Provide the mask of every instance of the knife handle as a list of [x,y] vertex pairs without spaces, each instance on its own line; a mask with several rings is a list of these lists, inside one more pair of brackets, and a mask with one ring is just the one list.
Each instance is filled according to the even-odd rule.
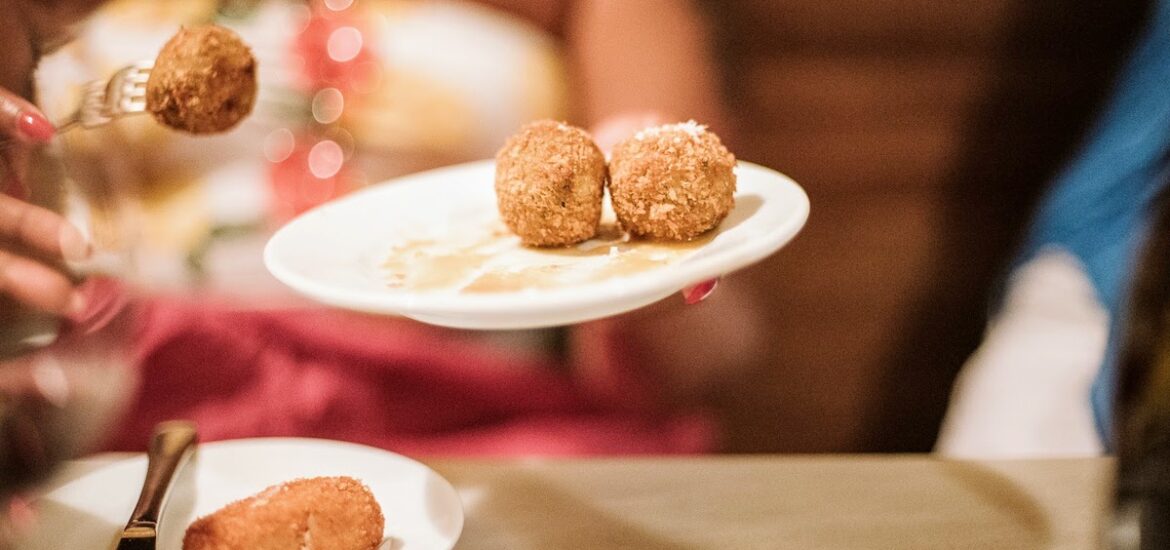
[[189,456],[197,440],[197,433],[194,423],[187,421],[168,421],[157,424],[150,443],[146,475],[138,501],[127,525],[146,523],[157,524],[172,478]]

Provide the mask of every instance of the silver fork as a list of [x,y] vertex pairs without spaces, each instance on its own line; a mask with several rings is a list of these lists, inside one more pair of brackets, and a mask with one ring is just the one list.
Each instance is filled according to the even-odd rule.
[[115,72],[107,82],[93,81],[85,86],[81,100],[76,111],[57,125],[58,133],[75,127],[92,128],[106,124],[115,119],[123,116],[146,112],[146,84],[153,66],[153,61],[138,61]]

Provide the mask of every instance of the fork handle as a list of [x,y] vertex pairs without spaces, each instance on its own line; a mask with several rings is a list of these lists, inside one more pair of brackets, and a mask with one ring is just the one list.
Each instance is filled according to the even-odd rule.
[[60,120],[55,123],[56,134],[60,134],[63,133],[81,124],[82,120],[81,110],[79,109],[70,114],[68,117]]
[[145,478],[139,498],[127,526],[146,523],[157,524],[173,477],[189,456],[197,440],[197,433],[194,423],[187,421],[166,421],[156,426],[148,453],[148,464]]

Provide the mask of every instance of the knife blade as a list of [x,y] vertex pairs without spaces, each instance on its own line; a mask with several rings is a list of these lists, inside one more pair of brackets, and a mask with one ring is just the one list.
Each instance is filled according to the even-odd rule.
[[119,536],[116,550],[155,550],[157,541],[159,520],[173,479],[189,458],[198,438],[195,424],[187,421],[167,421],[157,425],[151,439],[148,455],[147,470],[138,500],[129,520]]

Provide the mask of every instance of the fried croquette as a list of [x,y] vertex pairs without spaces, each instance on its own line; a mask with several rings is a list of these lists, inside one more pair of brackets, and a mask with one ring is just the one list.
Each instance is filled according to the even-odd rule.
[[735,158],[715,134],[693,121],[684,123],[647,128],[615,146],[609,166],[611,180],[608,186],[614,210],[621,227],[633,235],[657,239],[684,241],[693,239],[717,226],[733,208],[736,179],[734,172]]
[[510,137],[496,156],[495,188],[499,212],[506,226],[521,239],[522,244],[533,246],[564,246],[584,241],[596,235],[599,226],[604,188],[607,173],[604,155],[584,130],[557,121],[543,120],[527,124],[516,134]]
[[210,25],[182,29],[165,44],[155,61],[147,82],[146,91],[147,110],[161,123],[170,127],[196,134],[218,133],[231,129],[250,113],[254,105],[257,91],[256,62],[248,46],[233,32],[223,27]]
[[380,507],[371,492],[358,480],[347,477],[319,477],[294,480],[268,488],[253,496],[231,503],[210,515],[198,519],[187,528],[183,543],[183,550],[301,550],[309,548],[316,550],[375,550],[383,540],[384,518]]

